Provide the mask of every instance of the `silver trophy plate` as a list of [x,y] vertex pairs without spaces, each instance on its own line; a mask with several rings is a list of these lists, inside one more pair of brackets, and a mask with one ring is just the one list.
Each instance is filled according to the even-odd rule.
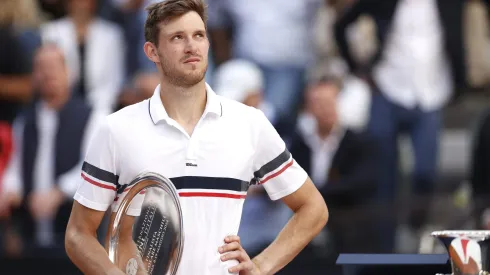
[[450,258],[452,269],[452,275],[490,275],[489,271],[490,267],[489,249],[490,247],[490,231],[480,230],[470,230],[466,231],[462,230],[458,230],[454,231],[436,231],[430,235],[436,238],[445,246]]
[[116,211],[112,216],[109,227],[108,253],[111,261],[128,275],[175,275],[181,259],[183,249],[184,237],[182,211],[177,190],[170,180],[156,173],[145,173],[138,176],[129,184],[130,188],[125,195]]

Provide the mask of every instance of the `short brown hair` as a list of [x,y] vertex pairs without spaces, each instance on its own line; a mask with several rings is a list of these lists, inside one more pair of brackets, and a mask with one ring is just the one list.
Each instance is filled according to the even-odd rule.
[[146,8],[148,15],[145,24],[145,28],[144,32],[146,41],[153,43],[158,46],[159,26],[160,23],[165,23],[176,17],[178,17],[192,11],[196,12],[201,18],[206,26],[207,20],[207,7],[202,0],[166,0],[151,5]]

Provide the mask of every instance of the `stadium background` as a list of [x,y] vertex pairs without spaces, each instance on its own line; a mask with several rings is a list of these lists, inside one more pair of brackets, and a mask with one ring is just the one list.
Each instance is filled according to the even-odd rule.
[[[372,157],[360,166],[379,167],[363,175],[365,181],[344,187],[342,198],[350,198],[348,203],[336,198],[338,190],[326,188],[324,193],[327,203],[337,218],[288,268],[293,274],[298,266],[303,274],[335,274],[334,262],[338,253],[444,253],[440,246],[429,237],[431,231],[441,229],[490,229],[486,198],[490,183],[486,170],[490,142],[488,114],[489,107],[490,51],[488,6],[485,1],[451,0],[447,7],[455,20],[443,21],[442,29],[463,32],[456,42],[464,46],[464,85],[455,87],[459,96],[441,106],[442,128],[437,137],[436,181],[433,195],[423,211],[430,216],[415,229],[410,219],[411,210],[428,198],[411,193],[414,163],[413,147],[408,134],[401,134],[398,143],[397,192],[394,202],[374,194],[387,167],[377,158],[384,147],[363,141]],[[303,114],[308,111],[309,91],[316,90],[319,104],[336,108],[336,119],[343,128],[350,129],[371,140],[369,128],[376,89],[367,74],[349,69],[338,43],[342,28],[338,24],[349,10],[358,0],[207,0],[209,8],[208,34],[211,40],[210,63],[206,79],[219,94],[239,100],[263,110],[290,146],[294,147],[299,132],[305,141]],[[145,12],[143,7],[157,0],[2,0],[0,6],[0,59],[0,189],[0,206],[6,207],[6,175],[17,146],[15,126],[20,113],[39,98],[33,78],[33,59],[37,48],[44,42],[57,42],[65,52],[72,92],[83,97],[89,105],[101,112],[109,113],[149,97],[158,81],[154,65],[146,59],[142,50]],[[29,211],[14,211],[1,220],[0,239],[1,266],[13,274],[72,274],[61,242],[44,246],[31,238],[32,228],[26,228],[23,218]],[[247,198],[240,234],[251,254],[269,243],[290,214],[283,206],[267,201],[259,188]],[[351,53],[357,63],[366,66],[380,48],[375,18],[363,14],[345,31]],[[340,141],[330,140],[323,145],[308,143],[310,149],[329,153],[329,159],[310,171],[327,170]],[[352,176],[352,169],[335,176],[335,166],[327,177],[314,176],[325,182],[320,188],[331,185],[330,180],[340,184]],[[390,231],[377,225],[396,223],[392,242],[383,234]],[[84,50],[70,43],[70,35],[79,37]],[[26,195],[19,208],[27,208],[29,200]],[[83,32],[83,26],[92,28],[89,34]],[[326,146],[328,150],[322,151],[314,146]],[[70,28],[75,21],[80,28]],[[414,83],[425,81],[414,77]],[[333,99],[327,96],[336,91]]]

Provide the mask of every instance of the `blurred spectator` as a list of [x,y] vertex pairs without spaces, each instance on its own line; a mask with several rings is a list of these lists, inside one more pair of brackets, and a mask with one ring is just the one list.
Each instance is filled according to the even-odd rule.
[[[342,102],[341,95],[350,91],[344,88],[342,79],[331,76],[326,76],[311,82],[305,95],[305,106],[298,119],[293,136],[290,142],[289,149],[295,159],[308,173],[328,203],[329,207],[330,217],[327,227],[332,235],[332,239],[336,246],[336,252],[345,253],[366,253],[375,251],[377,244],[373,230],[374,219],[369,207],[375,197],[380,167],[377,160],[379,155],[379,146],[371,137],[364,133],[362,125],[358,123],[351,125],[340,122],[339,117],[341,107],[352,111],[352,107]],[[351,102],[358,105],[357,99],[351,98]],[[360,116],[366,115],[361,112],[356,114]],[[366,119],[360,118],[355,121],[361,121]],[[370,103],[365,101],[360,104]],[[327,250],[332,248],[322,247]]]
[[264,99],[264,77],[262,72],[258,66],[249,61],[237,59],[233,59],[222,64],[215,70],[213,82],[215,91],[220,95],[237,101],[256,108],[262,110],[273,125],[275,124],[277,116],[274,106]]
[[22,38],[22,34],[26,28],[35,26],[39,20],[34,6],[29,4],[29,0],[5,0],[0,2],[0,177],[1,177],[10,157],[12,142],[12,123],[20,107],[30,99],[32,91],[31,79],[31,60],[32,56],[29,48]]
[[41,34],[44,42],[54,42],[63,50],[70,73],[70,84],[76,87],[73,92],[87,100],[90,105],[105,113],[111,113],[116,106],[119,93],[123,84],[125,73],[125,48],[122,30],[116,25],[96,16],[97,0],[66,0],[68,17],[43,24],[41,28]]
[[[397,139],[401,131],[407,131],[412,140],[415,163],[412,180],[413,191],[418,196],[410,215],[409,224],[414,231],[419,231],[426,222],[431,197],[435,186],[439,136],[442,124],[440,111],[453,96],[460,95],[466,85],[465,55],[463,45],[463,11],[465,1],[461,0],[438,1],[434,0],[357,0],[337,19],[335,33],[340,52],[348,64],[351,72],[368,80],[374,85],[375,91],[373,98],[370,131],[382,146],[380,162],[384,168],[379,191],[380,198],[392,201],[396,196],[398,165],[398,147]],[[350,51],[346,36],[348,27],[362,15],[372,16],[375,22],[380,46],[373,58],[365,67],[355,61]],[[395,220],[382,224],[381,233],[386,241],[386,249],[389,253],[394,249],[395,231]]]
[[317,10],[322,4],[324,0],[292,0],[288,1],[276,0],[208,0],[209,6],[209,20],[208,24],[214,57],[218,66],[231,58],[245,59],[256,63],[263,70],[265,82],[265,100],[273,105],[281,115],[287,115],[296,111],[304,86],[307,68],[315,61],[315,51],[313,35],[313,29]]
[[10,229],[5,237],[8,253],[14,253],[13,248],[22,250],[25,255],[40,257],[39,248],[57,248],[55,256],[64,255],[64,233],[71,209],[72,199],[79,181],[84,152],[93,129],[103,116],[96,111],[93,111],[85,102],[70,92],[68,71],[62,51],[54,45],[46,45],[37,52],[34,63],[34,80],[40,96],[16,119],[14,152],[2,181],[4,187],[0,195],[0,217],[9,220]]

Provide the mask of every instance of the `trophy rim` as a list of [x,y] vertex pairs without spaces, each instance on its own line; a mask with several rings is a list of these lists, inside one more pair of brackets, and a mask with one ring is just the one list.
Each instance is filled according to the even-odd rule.
[[[135,195],[151,187],[157,187],[166,191],[170,191],[173,198],[172,200],[177,208],[179,219],[180,236],[179,236],[178,241],[176,257],[174,264],[175,267],[170,274],[175,275],[178,269],[182,257],[184,245],[184,237],[185,239],[184,229],[182,207],[180,202],[178,193],[172,181],[163,175],[153,172],[143,172],[136,177],[127,185],[132,186],[125,198],[130,194],[136,193]],[[117,248],[119,241],[119,234],[120,228],[116,227],[115,224],[119,224],[131,203],[130,199],[123,199],[119,208],[116,212],[114,219],[110,221],[109,230],[110,230],[109,245],[109,258],[114,264],[117,257]],[[142,186],[138,186],[138,183],[144,181],[149,181],[151,182]]]
[[478,239],[490,239],[490,230],[442,230],[440,231],[435,231],[431,233],[432,238],[433,237],[456,237],[454,238],[462,237]]

